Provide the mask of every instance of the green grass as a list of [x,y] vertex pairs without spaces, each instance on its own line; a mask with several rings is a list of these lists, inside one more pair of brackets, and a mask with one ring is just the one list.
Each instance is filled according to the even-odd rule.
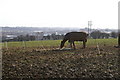
[[[26,47],[33,47],[46,46],[52,46],[50,45],[54,46],[58,46],[59,45],[61,40],[46,40],[42,41],[43,40],[39,41],[28,41],[22,42],[24,41],[16,42],[7,42],[7,44],[8,48],[15,47],[24,47],[26,44]],[[6,42],[2,43],[2,46],[3,48],[6,47]]]
[[[111,46],[116,45],[117,45],[117,39],[112,39],[114,38],[110,39],[88,39],[87,43],[85,44],[88,46],[92,46],[93,44],[93,46],[98,44],[102,46],[103,45]],[[84,44],[81,42],[75,42],[75,44],[80,45]]]
[[89,39],[87,45],[94,45],[98,43],[100,45],[105,45],[103,44],[108,45],[113,45],[117,44],[117,39],[112,39],[114,38],[110,39]]
[[[62,40],[43,40],[41,41],[25,41],[25,44],[22,42],[7,42],[8,49],[9,48],[20,47],[24,47],[25,45],[26,43],[26,47],[35,47],[48,46],[48,47],[51,46],[59,46],[61,41]],[[117,45],[117,39],[88,39],[88,41],[86,45],[88,46],[91,45],[96,45],[98,43],[100,45]],[[0,43],[0,46],[1,44],[4,49],[6,46],[6,42],[2,43]],[[75,42],[76,45],[82,45],[82,42]],[[65,45],[68,45],[68,42],[66,42]]]

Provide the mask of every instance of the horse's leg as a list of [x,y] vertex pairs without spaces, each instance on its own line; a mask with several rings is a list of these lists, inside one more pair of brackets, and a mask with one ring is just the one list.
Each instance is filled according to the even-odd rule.
[[72,48],[72,42],[70,42],[70,48]]
[[83,40],[83,48],[85,48],[86,44],[85,40],[84,42]]
[[74,41],[73,43],[74,49],[76,49],[75,46]]

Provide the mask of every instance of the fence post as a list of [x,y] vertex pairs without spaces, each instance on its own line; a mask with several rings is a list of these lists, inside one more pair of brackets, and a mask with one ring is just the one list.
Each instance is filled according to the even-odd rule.
[[120,34],[119,32],[118,41],[118,45],[120,48]]
[[99,44],[95,38],[96,49],[97,48],[99,55],[101,52],[100,51]]
[[2,79],[2,47],[0,47],[0,79]]
[[5,41],[6,45],[6,49],[8,50],[8,43],[6,42]]
[[26,48],[26,43],[27,42],[23,41],[23,47]]
[[120,0],[118,3],[118,47],[120,47]]

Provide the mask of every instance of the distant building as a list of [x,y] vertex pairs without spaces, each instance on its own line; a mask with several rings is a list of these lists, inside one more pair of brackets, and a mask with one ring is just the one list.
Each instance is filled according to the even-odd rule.
[[43,38],[44,33],[41,31],[35,31],[34,30],[33,35],[35,35],[35,40],[42,40]]
[[6,38],[7,40],[16,38],[18,36],[16,35],[6,35]]

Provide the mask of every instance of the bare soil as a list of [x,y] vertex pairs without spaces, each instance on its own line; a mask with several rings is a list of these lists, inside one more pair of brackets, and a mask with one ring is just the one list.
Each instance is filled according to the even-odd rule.
[[[2,74],[3,78],[120,78],[119,71],[119,62],[120,62],[119,58],[120,50],[119,48],[115,48],[112,46],[103,46],[99,48],[99,50],[98,52],[98,48],[95,46],[91,46],[84,49],[78,48],[75,50],[54,50],[58,47],[49,48],[51,49],[47,48],[44,51],[43,49],[39,47],[35,48],[25,48],[27,49],[21,48],[12,48],[8,50],[7,51],[4,47],[2,50],[3,54],[2,59],[2,69],[3,67]],[[100,51],[100,54],[99,52]]]

